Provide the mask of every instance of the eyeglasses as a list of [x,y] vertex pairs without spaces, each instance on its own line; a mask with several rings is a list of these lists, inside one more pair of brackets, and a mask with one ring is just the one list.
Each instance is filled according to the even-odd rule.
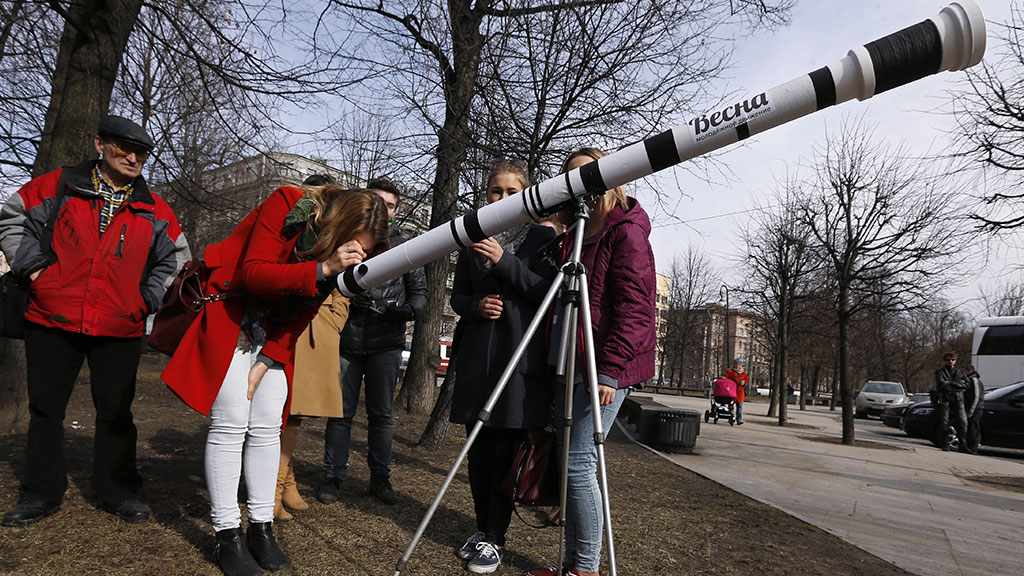
[[132,154],[135,154],[137,161],[143,163],[147,160],[150,155],[150,152],[139,146],[116,142],[117,141],[106,141],[105,143],[111,146],[115,155],[122,157],[126,157]]

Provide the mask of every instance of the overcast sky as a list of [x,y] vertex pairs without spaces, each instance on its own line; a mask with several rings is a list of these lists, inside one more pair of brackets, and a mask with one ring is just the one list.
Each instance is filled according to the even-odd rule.
[[[827,128],[837,128],[845,118],[860,115],[875,127],[876,136],[894,145],[902,139],[915,157],[940,151],[951,142],[946,132],[954,125],[951,117],[942,111],[948,110],[948,91],[956,87],[964,73],[945,72],[881,94],[864,102],[853,101],[807,116],[748,139],[743,147],[733,149],[722,157],[733,173],[730,178],[718,178],[711,185],[676,168],[656,181],[661,193],[681,200],[671,209],[675,218],[656,208],[652,210],[656,228],[652,236],[659,272],[667,273],[674,255],[692,244],[702,247],[723,271],[726,282],[733,287],[743,282],[744,274],[734,255],[741,253],[739,229],[755,201],[770,192],[773,182],[807,161],[815,143],[819,143]],[[791,25],[773,32],[758,34],[736,41],[735,66],[718,88],[743,94],[758,93],[839,59],[851,49],[931,17],[949,3],[935,0],[862,1],[840,0],[800,0],[794,10]],[[973,312],[970,300],[977,297],[979,284],[990,284],[1017,255],[1004,247],[998,249],[989,265],[975,281],[951,290],[947,297]],[[978,0],[989,24],[986,61],[1000,49],[991,25],[1009,19],[1009,0]],[[642,195],[645,206],[654,204]]]

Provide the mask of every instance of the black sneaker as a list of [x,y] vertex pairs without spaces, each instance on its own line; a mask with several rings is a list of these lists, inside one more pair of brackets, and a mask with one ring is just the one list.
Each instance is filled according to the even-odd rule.
[[476,546],[477,554],[467,563],[467,570],[474,573],[481,574],[485,574],[493,572],[497,570],[501,564],[502,552],[502,547],[486,541],[481,541]]
[[398,496],[391,484],[389,476],[371,476],[370,486],[369,490],[372,495],[382,502],[388,505],[395,505],[398,501]]
[[341,487],[343,480],[338,478],[331,477],[327,477],[318,488],[316,497],[318,501],[324,504],[333,504],[339,500]]
[[476,531],[470,536],[461,547],[456,549],[456,555],[463,560],[468,560],[477,554],[477,544],[485,540],[486,536],[483,531]]

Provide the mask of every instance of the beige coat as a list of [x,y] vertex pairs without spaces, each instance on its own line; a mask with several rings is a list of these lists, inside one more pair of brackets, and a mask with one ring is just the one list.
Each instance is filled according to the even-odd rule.
[[325,301],[310,324],[297,340],[290,414],[300,416],[342,417],[342,393],[340,379],[340,334],[349,316],[349,300],[335,290]]

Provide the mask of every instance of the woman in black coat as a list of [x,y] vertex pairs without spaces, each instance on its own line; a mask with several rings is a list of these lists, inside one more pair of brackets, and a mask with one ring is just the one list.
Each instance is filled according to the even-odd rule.
[[[523,337],[557,271],[542,262],[537,253],[556,235],[551,228],[528,223],[473,245],[459,253],[450,305],[460,315],[462,328],[457,353],[459,360],[455,376],[455,389],[450,421],[467,426],[469,432]],[[468,454],[469,475],[478,528],[457,551],[458,556],[469,561],[466,569],[475,573],[488,573],[498,569],[512,512],[512,503],[502,485],[525,429],[544,427],[548,422],[552,400],[551,390],[544,380],[547,354],[544,338],[538,334],[531,342]],[[505,162],[495,165],[488,177],[487,200],[492,203],[524,189],[529,184],[525,171],[517,165]]]

